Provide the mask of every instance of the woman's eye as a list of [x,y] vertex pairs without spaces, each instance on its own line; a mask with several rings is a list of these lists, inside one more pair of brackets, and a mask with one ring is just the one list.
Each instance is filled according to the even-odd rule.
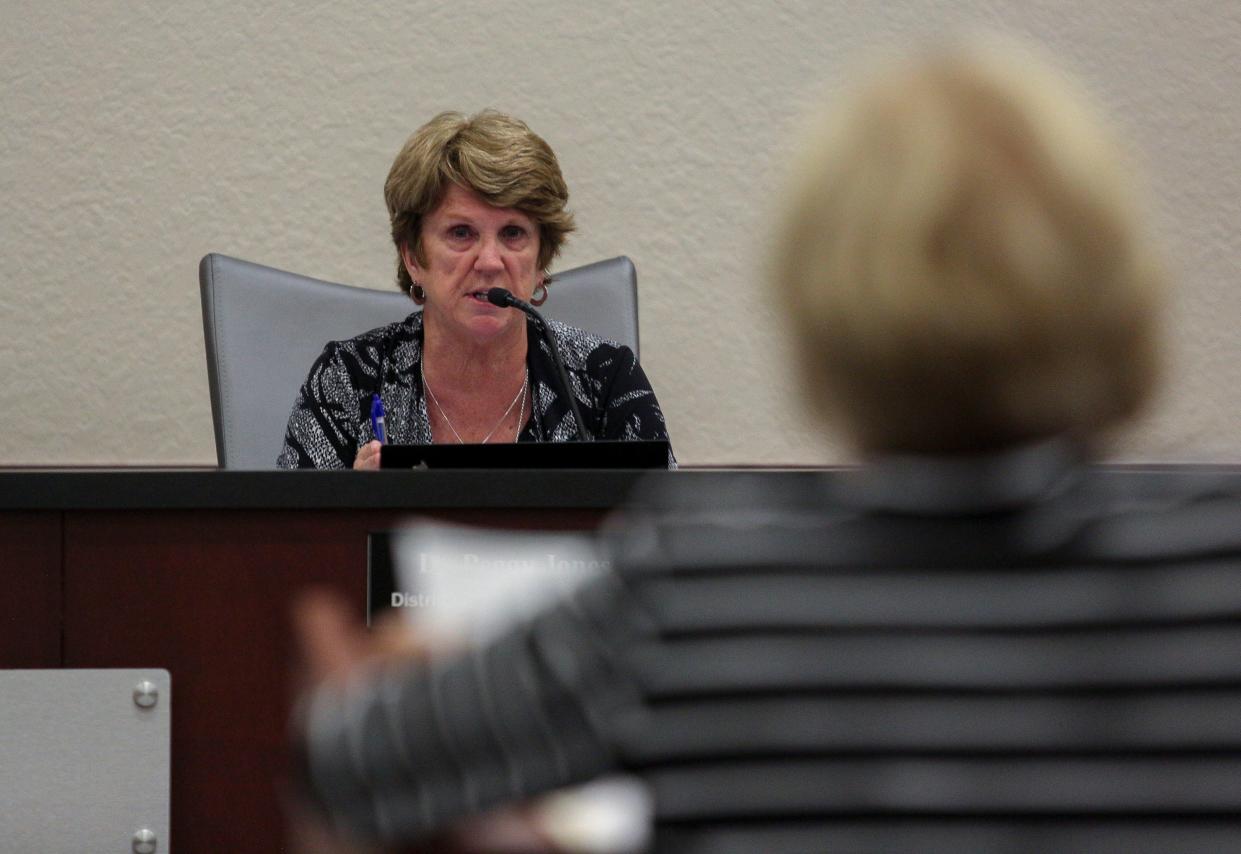
[[469,226],[463,225],[457,225],[449,228],[448,233],[451,238],[459,240],[467,239],[470,235],[470,230]]
[[522,237],[525,235],[525,231],[522,227],[515,225],[509,225],[502,230],[501,234],[504,239],[511,240],[517,239]]

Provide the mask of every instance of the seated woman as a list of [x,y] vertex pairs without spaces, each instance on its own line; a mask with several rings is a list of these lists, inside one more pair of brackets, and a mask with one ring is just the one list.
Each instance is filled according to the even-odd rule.
[[[373,397],[378,395],[386,411],[387,441],[401,444],[571,441],[580,438],[546,342],[522,312],[493,305],[484,297],[489,288],[500,287],[537,306],[547,299],[551,278],[547,270],[574,225],[566,206],[568,191],[553,150],[523,122],[491,110],[468,118],[450,111],[437,116],[413,134],[393,162],[385,187],[400,286],[424,311],[345,341],[329,343],[311,369],[294,406],[277,466],[284,468],[378,468],[380,443],[373,434],[370,417]],[[647,378],[630,349],[551,320],[586,428],[598,439],[668,439],[664,418]]]

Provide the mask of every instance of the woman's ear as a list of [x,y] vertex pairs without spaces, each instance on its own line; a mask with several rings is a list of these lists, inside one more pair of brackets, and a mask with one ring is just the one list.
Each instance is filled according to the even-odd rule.
[[407,243],[403,243],[400,248],[400,256],[405,269],[407,273],[413,281],[418,281],[424,271],[419,263],[411,246]]

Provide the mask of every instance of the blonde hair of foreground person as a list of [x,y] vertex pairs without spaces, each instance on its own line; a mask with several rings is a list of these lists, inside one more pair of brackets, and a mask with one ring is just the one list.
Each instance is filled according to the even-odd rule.
[[1158,323],[1164,270],[1150,249],[1120,154],[1071,84],[1037,60],[1004,44],[989,42],[920,56],[875,74],[842,98],[812,134],[790,183],[792,200],[775,248],[774,280],[785,299],[814,405],[864,452],[950,453],[995,448],[1062,434],[1088,441],[1136,412],[1153,388],[1159,364]]
[[517,209],[531,218],[539,228],[538,268],[545,273],[574,226],[573,215],[566,210],[569,192],[552,148],[522,121],[492,110],[485,110],[469,118],[458,112],[442,112],[414,132],[395,158],[385,184],[384,193],[397,255],[397,284],[408,294],[413,284],[400,256],[402,246],[409,246],[418,262],[426,266],[420,236],[422,219],[436,209],[452,183],[474,191],[493,207]]

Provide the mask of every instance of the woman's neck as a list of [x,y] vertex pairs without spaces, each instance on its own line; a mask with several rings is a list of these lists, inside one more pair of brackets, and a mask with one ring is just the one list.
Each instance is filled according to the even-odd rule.
[[515,378],[524,375],[527,351],[526,324],[513,324],[510,330],[484,343],[462,341],[444,333],[433,323],[426,323],[424,318],[423,347],[423,370],[428,382],[439,396],[485,395],[490,392],[501,396],[515,384]]

